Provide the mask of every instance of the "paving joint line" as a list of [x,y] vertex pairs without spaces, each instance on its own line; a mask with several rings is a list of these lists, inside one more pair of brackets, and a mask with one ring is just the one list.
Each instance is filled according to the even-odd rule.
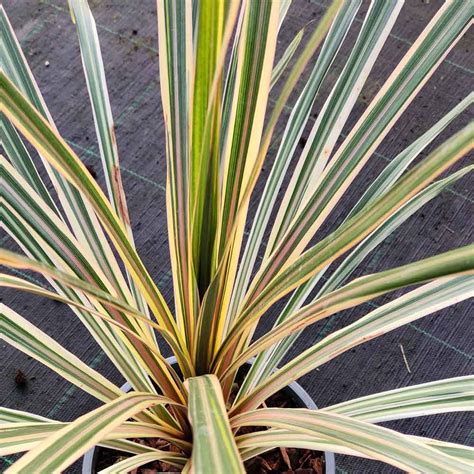
[[[64,393],[58,401],[50,410],[47,415],[48,418],[53,418],[63,407],[79,388],[77,385],[72,384]],[[100,363],[105,359],[106,355],[104,351],[100,349],[100,352],[94,357],[92,361],[86,364],[91,368],[94,369],[99,366]]]
[[[154,186],[165,192],[167,188],[163,185],[122,165],[120,165],[120,169],[126,173],[136,178]],[[75,142],[71,140],[66,140],[67,143],[84,153],[95,158],[99,159],[101,158],[99,153],[90,148],[84,147]]]

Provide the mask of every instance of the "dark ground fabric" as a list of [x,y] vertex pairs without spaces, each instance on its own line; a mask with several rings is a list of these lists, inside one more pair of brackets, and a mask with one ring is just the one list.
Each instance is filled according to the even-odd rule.
[[[159,93],[155,1],[89,0],[98,26],[117,133],[125,189],[139,253],[168,301],[172,299],[165,215],[165,153],[163,122]],[[454,306],[350,351],[299,381],[321,407],[371,393],[454,376],[472,373],[472,301]],[[5,0],[4,5],[59,129],[86,164],[95,168],[102,183],[98,151],[75,30],[65,0]],[[382,144],[321,233],[325,233],[340,221],[361,192],[396,154],[428,128],[468,94],[472,87],[474,38],[472,27],[444,61]],[[471,175],[461,180],[428,205],[377,248],[363,264],[358,274],[374,272],[428,256],[471,242],[473,235],[474,188]],[[61,420],[71,420],[97,406],[97,402],[44,367],[1,342],[0,404]],[[81,325],[64,306],[38,298],[2,290],[1,299],[117,384],[124,382]],[[440,1],[407,0],[396,24],[358,100],[345,131],[352,125],[440,5]],[[404,432],[468,444],[473,441],[472,419],[462,413],[387,424]],[[327,6],[327,1],[294,0],[279,43],[279,54],[300,28],[311,20],[318,21]],[[290,356],[296,354],[322,336],[352,321],[386,299],[345,312],[306,330]],[[373,462],[337,455],[337,472],[364,473],[390,473],[398,470]],[[364,5],[315,106],[316,114],[337,76],[360,27],[366,5]],[[451,125],[436,144],[464,125],[472,114],[471,109]],[[29,379],[25,388],[19,389],[13,380],[18,369]],[[0,472],[12,463],[11,457],[0,460]],[[66,472],[79,472],[77,463]],[[402,356],[401,346],[406,356],[409,371]],[[6,239],[5,246],[15,248],[14,244]]]

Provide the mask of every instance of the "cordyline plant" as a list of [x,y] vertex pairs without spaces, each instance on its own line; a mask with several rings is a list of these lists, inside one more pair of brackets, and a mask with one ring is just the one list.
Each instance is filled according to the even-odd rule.
[[[7,472],[49,473],[63,470],[96,444],[130,453],[130,457],[101,472],[124,472],[158,459],[190,472],[244,472],[244,461],[278,446],[331,451],[379,460],[411,472],[473,472],[473,450],[464,446],[402,434],[377,424],[389,420],[472,409],[473,377],[460,377],[379,393],[317,410],[266,407],[264,402],[288,384],[355,346],[474,295],[474,245],[470,245],[386,271],[354,279],[350,277],[370,252],[427,202],[472,170],[472,165],[445,174],[472,146],[474,126],[468,125],[412,167],[413,160],[473,101],[473,93],[395,157],[361,195],[340,225],[324,238],[318,237],[323,224],[403,112],[471,24],[471,3],[459,0],[443,4],[337,149],[335,144],[403,4],[397,0],[372,0],[349,56],[321,110],[295,166],[290,165],[314,103],[360,7],[361,0],[335,0],[301,46],[302,30],[277,62],[274,58],[279,31],[291,0],[161,0],[157,1],[161,96],[165,121],[167,173],[166,200],[175,308],[174,315],[136,252],[121,179],[117,146],[96,28],[87,0],[70,0],[71,14],[76,25],[107,188],[108,198],[71,148],[59,134],[2,7],[1,12],[1,131],[4,154],[1,158],[2,225],[25,254],[1,250],[0,263],[15,271],[0,274],[1,285],[50,298],[67,304],[134,390],[126,394],[6,305],[2,305],[0,337],[104,403],[69,424],[4,407],[0,412],[0,455],[26,452]],[[282,363],[303,329],[320,320],[384,294],[416,285],[411,290],[325,337],[288,362]],[[271,143],[279,146],[247,234],[245,230],[250,201]],[[310,71],[280,137],[273,132],[304,70]],[[287,300],[272,329],[256,339],[255,328],[275,303],[286,296]],[[48,279],[52,289],[46,289],[16,275],[15,268],[36,272]],[[52,185],[45,183],[24,144],[23,137],[37,150]],[[167,452],[137,442],[138,438],[160,438],[179,448]],[[233,394],[237,371],[255,356],[253,364]],[[165,344],[170,347],[178,362],[173,365],[162,354]],[[279,81],[275,102],[269,107],[269,91]],[[242,435],[242,426],[267,428]],[[290,174],[289,186],[281,187],[286,174]],[[122,273],[117,254],[126,269]]]

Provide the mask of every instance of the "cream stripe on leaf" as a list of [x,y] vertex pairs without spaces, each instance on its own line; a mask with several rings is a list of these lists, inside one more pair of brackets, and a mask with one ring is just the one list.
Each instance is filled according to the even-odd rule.
[[[151,342],[130,329],[130,321],[137,321],[142,322],[158,332],[171,347],[181,365],[186,371],[186,376],[194,375],[190,357],[187,351],[183,352],[169,332],[143,315],[135,309],[88,283],[46,265],[6,250],[0,250],[0,264],[7,265],[11,268],[31,270],[39,272],[69,288],[81,290],[94,305],[96,309],[84,305],[61,295],[56,294],[24,280],[10,275],[0,274],[0,286],[8,286],[33,292],[66,303],[72,308],[78,308],[93,316],[98,316],[110,322],[111,321],[104,310],[111,307],[120,311],[127,319],[117,318],[121,328],[126,330],[128,334],[133,336],[135,340],[139,340],[141,345],[143,344],[163,361],[164,360],[156,346]],[[169,372],[157,373],[161,377]]]
[[[333,440],[330,440],[321,435],[306,435],[289,430],[279,429],[271,429],[245,435],[241,435],[236,438],[243,460],[245,461],[277,447],[306,449],[320,451],[327,451],[336,453],[373,459],[365,453],[357,451],[353,448],[349,448]],[[438,441],[433,439],[410,436],[406,435],[408,439],[412,439],[452,457],[464,463],[473,464],[474,449],[466,446]]]
[[[374,423],[433,414],[460,411],[474,411],[474,406],[472,402],[474,395],[474,376],[458,377],[377,393],[324,408],[323,411],[342,414],[361,420]],[[474,279],[470,280],[474,283]]]
[[236,213],[241,203],[242,193],[250,178],[249,173],[257,156],[264,121],[277,38],[277,19],[279,12],[279,1],[272,2],[247,2],[244,6],[243,16],[231,60],[231,67],[235,67],[231,81],[228,79],[224,96],[221,140],[222,146],[221,166],[222,196],[220,203],[216,244],[214,254],[217,271],[204,298],[199,316],[196,340],[196,365],[197,373],[205,373],[223,333],[225,324],[224,320],[236,271],[242,237],[244,229],[246,210],[237,221]]
[[184,1],[165,0],[157,2],[160,76],[161,97],[164,117],[166,142],[167,170],[166,200],[167,204],[167,219],[177,323],[181,336],[191,345],[193,338],[198,297],[193,267],[191,233],[190,225],[191,221],[190,199],[189,197],[191,138],[190,134],[192,118],[193,78],[194,65],[193,56],[192,2]]
[[189,415],[193,432],[193,440],[192,463],[194,472],[202,474],[227,473],[241,473],[245,472],[229,423],[226,407],[218,379],[212,375],[203,375],[203,376],[191,378],[187,380],[189,392]]
[[305,86],[293,107],[271,170],[260,198],[259,203],[239,265],[239,269],[233,291],[231,305],[229,309],[230,318],[234,318],[246,290],[257,259],[258,251],[262,244],[265,229],[269,220],[278,195],[278,190],[282,184],[294,152],[303,133],[305,124],[308,119],[323,80],[326,76],[352,23],[360,5],[360,1],[346,0],[335,18],[326,38]]
[[298,410],[270,408],[253,411],[236,417],[231,420],[232,427],[253,426],[260,426],[284,429],[310,436],[321,435],[328,439],[337,443],[408,472],[443,472],[470,473],[472,468],[469,464],[448,455],[421,442],[415,438],[406,436],[391,430],[350,418],[345,416],[303,409]]
[[0,308],[0,325],[1,329],[0,338],[11,344],[54,370],[65,379],[73,383],[101,401],[106,401],[116,398],[122,394],[119,388],[97,372],[89,367],[79,359],[51,338],[13,310],[2,304]]
[[317,118],[293,173],[285,194],[281,202],[267,245],[264,260],[274,249],[275,243],[279,241],[293,219],[308,189],[314,190],[314,184],[324,169],[331,155],[337,140],[358,97],[357,91],[361,90],[400,12],[403,2],[396,0],[375,0],[371,3],[358,37],[339,77]]
[[278,61],[275,65],[272,71],[272,77],[270,87],[270,91],[279,80],[294,56],[296,51],[300,44],[304,34],[306,28],[302,28],[295,36],[283,53]]
[[[340,286],[372,251],[411,216],[425,204],[445,190],[447,186],[451,185],[473,170],[473,166],[466,167],[442,180],[436,182],[421,191],[376,229],[359,244],[355,248],[334,270],[332,274],[324,283],[313,299],[314,300]],[[301,332],[296,332],[257,357],[241,387],[238,397],[271,373],[291,348]],[[274,327],[278,326],[300,308],[324,274],[328,267],[326,267],[294,292],[275,322]],[[387,183],[379,183],[380,187],[374,192],[373,198],[386,192]],[[386,175],[387,180],[391,175]],[[348,217],[353,213],[352,210]]]
[[[445,277],[454,277],[466,273],[470,274],[474,273],[474,244],[443,254],[379,273],[359,278],[303,307],[276,328],[256,341],[233,362],[226,370],[230,373],[254,355],[271,346],[285,337],[335,313],[350,308],[397,289],[424,282]],[[447,265],[446,261],[452,258],[453,266]],[[470,282],[474,281],[473,277],[467,277]],[[465,284],[460,284],[461,288],[465,290]]]
[[[131,355],[127,348],[123,345],[115,331],[105,322],[93,317],[86,311],[82,311],[76,305],[71,307],[94,338],[100,345],[119,371],[127,378],[134,388],[142,387],[147,390],[154,392],[153,386],[145,376],[144,370]],[[26,254],[50,265],[57,265],[61,268],[67,268],[62,260],[39,234],[21,220],[19,216],[5,206],[2,213],[3,222],[7,230],[15,239]],[[83,293],[66,287],[56,282],[50,278],[46,277],[60,297],[66,297],[76,304],[81,304],[85,302]],[[54,260],[50,259],[54,256]]]
[[[249,392],[247,396],[241,399],[233,410],[236,412],[257,406],[264,400],[287,384],[289,380],[295,380],[348,350],[354,347],[432,313],[473,296],[473,278],[472,274],[458,277],[441,278],[408,293],[378,308],[351,324],[331,334],[303,352]],[[467,265],[463,271],[474,272],[474,252],[471,245],[470,253],[458,252],[461,257],[461,265]]]
[[[122,322],[111,318],[97,305],[97,309],[93,309],[79,303],[74,302],[55,293],[44,289],[39,286],[17,277],[0,273],[0,286],[16,289],[48,298],[67,304],[71,307],[76,307],[83,311],[88,313],[91,317],[98,318],[106,322],[114,329],[115,333],[123,339],[123,351],[127,350],[135,363],[144,368],[162,392],[176,400],[183,402],[184,398],[181,381],[169,363],[161,354],[152,343],[139,336]],[[173,346],[174,342],[168,333],[164,330],[158,329],[179,357],[180,355],[176,348]],[[26,344],[26,352],[28,347]]]
[[[7,161],[0,157],[2,169],[2,191],[6,191],[4,195],[4,205],[2,209],[2,223],[25,252],[37,259],[62,270],[75,273],[78,277],[97,284],[99,288],[115,293],[113,289],[95,260],[92,254],[77,241],[64,224],[50,208],[41,205],[42,201]],[[135,387],[153,391],[153,387],[149,382],[143,370],[137,363],[128,351],[110,328],[101,322],[96,322],[86,314],[82,312],[78,314],[95,339],[104,343],[106,353],[131,383]],[[66,289],[50,281],[55,289],[61,293],[66,294],[73,300],[84,302],[84,296],[80,293]]]
[[[123,189],[114,124],[108,94],[104,68],[95,22],[86,0],[69,0],[70,8],[72,15],[77,27],[83,65],[96,128],[99,147],[109,199],[116,213],[122,221],[126,229],[130,242],[134,245],[132,230],[129,217],[125,194]],[[129,276],[128,280],[136,303],[141,311],[148,315],[148,308],[145,301],[138,288]],[[149,331],[152,338],[153,332]]]
[[1,109],[15,125],[54,167],[58,170],[86,196],[104,226],[126,266],[136,282],[140,287],[155,315],[162,325],[178,336],[175,323],[163,298],[128,239],[125,230],[104,194],[71,149],[57,133],[49,125],[14,86],[4,74],[0,72]]
[[168,451],[162,451],[156,450],[154,451],[140,454],[120,461],[107,468],[98,471],[98,474],[126,474],[145,464],[155,461],[161,461],[179,468],[183,467],[187,460],[184,456],[179,454]]
[[311,194],[303,199],[300,210],[278,245],[262,266],[254,279],[247,298],[251,300],[265,288],[274,275],[292,264],[304,249],[327,216],[399,116],[406,108],[442,60],[457,42],[471,22],[470,7],[464,2],[448,2],[439,11],[379,92],[315,184],[311,189]]
[[1,142],[7,156],[12,164],[28,183],[41,197],[44,203],[52,209],[59,215],[59,211],[39,174],[34,164],[28,151],[16,130],[6,118],[4,114],[0,114],[0,134]]
[[[114,256],[90,205],[73,186],[56,171],[40,153],[41,158],[56,191],[68,223],[72,228],[75,235],[84,247],[88,247],[100,264],[108,278],[125,297],[131,298],[129,290]],[[7,77],[11,79],[13,84],[22,92],[36,109],[51,125],[52,129],[56,130],[54,123],[36,83],[4,10],[0,6],[1,29],[0,31],[3,43],[7,46],[1,52],[2,64]]]
[[233,326],[215,359],[215,364],[221,364],[229,359],[234,351],[235,344],[244,332],[254,324],[271,305],[283,296],[306,281],[342,254],[359,243],[417,193],[432,181],[450,166],[463,157],[472,147],[472,135],[474,131],[474,124],[470,124],[439,147],[409,172],[390,190],[343,224],[336,230],[300,256],[286,269],[282,271],[259,292],[258,296],[252,301],[256,288],[249,292],[244,310]]
[[[0,456],[9,455],[21,452],[29,451],[36,447],[52,434],[56,433],[70,423],[50,421],[48,422],[4,423],[0,423]],[[184,449],[190,450],[189,443],[176,438],[171,434],[158,428],[156,425],[146,425],[130,422],[126,422],[108,434],[106,439],[102,440],[98,445],[107,447],[111,449],[117,449],[135,454],[148,453],[153,453],[157,454],[155,449],[126,439],[125,438],[159,438],[164,439],[173,444]]]
[[7,469],[6,473],[13,474],[29,472],[34,472],[40,474],[48,474],[60,472],[81,456],[89,449],[106,437],[113,430],[129,418],[143,410],[158,404],[164,404],[173,403],[169,399],[160,396],[136,392],[130,394],[126,394],[82,416],[47,438],[35,448],[27,453],[22,458]]
[[[279,233],[285,231],[295,214],[307,188],[314,189],[314,182],[319,176],[326,165],[339,135],[357,99],[357,94],[353,91],[359,91],[367,78],[378,55],[396,20],[403,3],[397,0],[374,0],[371,4],[356,42],[353,47],[349,58],[346,64],[316,120],[302,154],[296,166],[274,221],[269,239],[265,249],[264,262],[273,249],[275,242],[279,240]],[[247,335],[248,340],[252,337],[254,329]]]

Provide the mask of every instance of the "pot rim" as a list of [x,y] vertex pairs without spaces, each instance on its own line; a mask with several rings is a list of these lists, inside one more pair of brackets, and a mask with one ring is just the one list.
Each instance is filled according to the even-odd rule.
[[[315,410],[319,408],[310,396],[300,384],[296,382],[293,382],[286,386],[286,388],[292,391],[308,409]],[[82,474],[92,474],[94,465],[96,461],[97,447],[95,446],[84,454],[82,466]],[[335,457],[334,453],[328,451],[324,451],[325,465],[325,474],[335,474],[336,471],[335,466]],[[133,387],[127,382],[121,386],[121,391],[128,392]],[[177,359],[173,356],[166,359],[171,364],[177,363]],[[246,363],[251,364],[254,362],[255,358],[252,358]]]

